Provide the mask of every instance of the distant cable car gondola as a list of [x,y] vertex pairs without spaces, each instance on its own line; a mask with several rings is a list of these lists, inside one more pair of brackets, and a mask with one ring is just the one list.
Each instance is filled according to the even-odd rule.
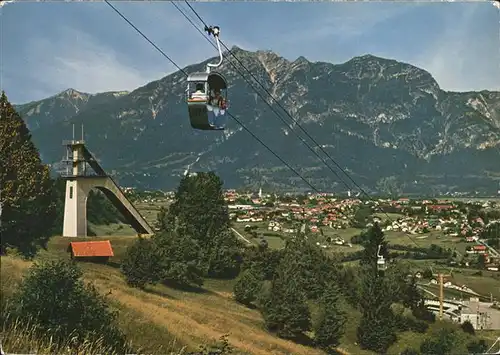
[[381,246],[382,245],[378,245],[377,256],[377,267],[378,271],[382,272],[386,270],[387,268],[386,262],[384,256],[380,254]]
[[219,39],[220,28],[216,26],[212,27],[205,27],[205,31],[214,36],[216,40],[220,58],[218,64],[207,64],[206,72],[199,72],[190,74],[187,79],[187,92],[188,96],[187,99],[188,109],[191,126],[196,129],[205,130],[224,130],[226,123],[227,99],[227,82],[222,74],[215,72],[211,72],[211,68],[215,68],[220,66],[223,60]]

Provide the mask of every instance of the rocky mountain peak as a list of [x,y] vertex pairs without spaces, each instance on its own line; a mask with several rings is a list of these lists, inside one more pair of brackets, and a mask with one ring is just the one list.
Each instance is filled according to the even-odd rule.
[[270,63],[281,62],[288,62],[288,61],[276,53],[270,50],[258,50],[258,51],[251,53],[255,56],[262,62]]
[[300,56],[292,63],[302,63],[307,64],[312,63],[308,60],[303,56]]
[[[487,91],[462,93],[446,92],[440,89],[430,72],[412,65],[367,54],[339,64],[311,62],[302,56],[291,61],[270,50],[249,51],[233,46],[231,51],[296,120],[365,188],[418,190],[448,186],[466,189],[471,186],[490,186],[495,176],[500,176],[498,149],[500,142],[500,93]],[[55,163],[61,156],[60,140],[67,138],[71,123],[85,122],[86,137],[91,148],[102,161],[105,169],[116,169],[121,183],[150,188],[168,188],[176,185],[179,177],[188,166],[195,170],[216,170],[230,186],[250,185],[265,179],[278,187],[295,186],[298,180],[231,119],[224,135],[193,130],[190,126],[185,102],[186,79],[180,70],[130,92],[87,94],[71,89],[50,98],[17,107],[23,118],[28,122],[34,138],[48,163]],[[291,132],[290,126],[284,125],[241,77],[238,71],[251,78],[230,55],[219,69],[228,80],[231,112],[286,161],[297,167],[320,189],[332,190],[340,185],[323,165]],[[203,71],[207,62],[217,62],[215,54],[211,59],[185,67],[186,72]]]
[[383,77],[390,78],[398,77],[407,80],[421,80],[429,83],[439,89],[439,86],[430,73],[423,69],[410,64],[401,62],[391,59],[383,58],[369,54],[366,54],[361,56],[355,57],[341,65],[350,68],[349,72],[359,78],[375,79]]
[[91,94],[78,91],[72,88],[70,88],[65,90],[60,93],[55,95],[56,98],[71,99],[83,100],[87,100],[88,98]]

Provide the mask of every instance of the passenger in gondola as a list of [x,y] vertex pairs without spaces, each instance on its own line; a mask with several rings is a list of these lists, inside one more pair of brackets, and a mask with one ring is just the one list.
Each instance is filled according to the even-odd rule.
[[197,83],[195,89],[196,91],[190,95],[192,100],[201,101],[206,101],[208,98],[206,93],[205,92],[204,84],[200,83]]
[[220,129],[224,129],[222,121],[224,121],[223,116],[225,115],[226,103],[223,96],[221,94],[220,89],[214,89],[212,94],[209,99],[209,105],[213,108],[210,110],[212,113],[210,123],[213,127]]
[[220,89],[214,89],[214,94],[210,99],[210,105],[214,107],[218,107],[219,109],[224,110],[226,109],[226,103],[224,98],[221,94]]

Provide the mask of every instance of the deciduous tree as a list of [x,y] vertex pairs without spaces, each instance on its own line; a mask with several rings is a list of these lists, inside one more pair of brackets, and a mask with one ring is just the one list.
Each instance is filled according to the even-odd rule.
[[336,263],[332,260],[328,259],[321,249],[307,241],[305,237],[301,234],[287,241],[283,254],[281,262],[284,263],[297,265],[296,271],[292,276],[300,289],[304,291],[308,299],[318,299],[322,294],[327,282],[336,276],[335,271]]
[[223,184],[220,178],[212,172],[202,172],[194,174],[183,176],[175,195],[174,201],[170,206],[166,218],[166,226],[177,230],[182,234],[186,234],[190,235],[196,239],[202,244],[210,244],[212,237],[217,234],[226,230],[230,227],[230,223],[227,204],[224,199],[222,188]]
[[134,287],[143,288],[149,283],[157,283],[160,279],[160,262],[159,253],[153,240],[139,237],[132,245],[128,247],[125,256],[122,261],[121,266],[121,271],[124,275],[126,280],[129,285]]
[[212,172],[201,172],[183,177],[176,192],[174,201],[169,207],[168,211],[164,208],[159,215],[158,227],[163,230],[173,232],[180,237],[188,236],[195,241],[200,252],[199,257],[206,276],[213,277],[232,277],[237,275],[241,261],[241,245],[230,229],[230,223],[227,204],[224,199],[221,179]]
[[171,232],[164,232],[154,236],[153,239],[156,245],[160,262],[159,277],[163,280],[169,281],[180,286],[199,286],[203,285],[203,275],[202,252],[198,241],[188,235]]

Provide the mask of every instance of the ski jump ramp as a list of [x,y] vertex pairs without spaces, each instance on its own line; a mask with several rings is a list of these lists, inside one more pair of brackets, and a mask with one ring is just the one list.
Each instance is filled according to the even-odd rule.
[[[94,188],[102,191],[109,200],[126,219],[139,235],[151,235],[155,232],[126,196],[115,181],[109,176],[108,176],[94,157],[88,150],[83,140],[77,141],[73,140],[62,143],[67,146],[68,152],[66,162],[71,166],[71,170],[65,174],[66,184],[63,231],[63,236],[70,237],[83,237],[87,236],[87,201],[89,192]],[[87,163],[95,173],[91,175],[86,175],[86,169]]]

